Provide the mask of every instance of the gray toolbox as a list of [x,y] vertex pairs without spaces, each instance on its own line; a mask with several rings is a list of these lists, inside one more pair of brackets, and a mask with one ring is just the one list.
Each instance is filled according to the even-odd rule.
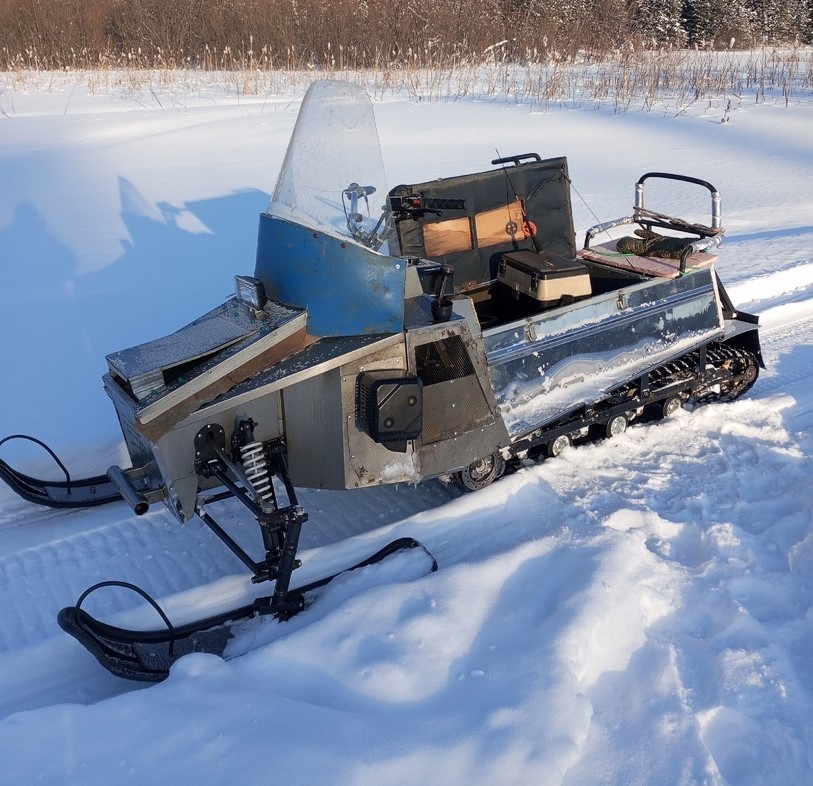
[[513,292],[515,297],[527,296],[537,301],[541,307],[551,307],[563,302],[568,302],[591,294],[590,278],[586,266],[576,259],[543,252],[521,250],[504,254],[499,263],[497,281]]

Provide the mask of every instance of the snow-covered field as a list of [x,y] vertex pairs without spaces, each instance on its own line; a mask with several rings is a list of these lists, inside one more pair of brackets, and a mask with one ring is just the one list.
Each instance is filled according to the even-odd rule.
[[[704,102],[681,114],[532,108],[502,101],[414,101],[390,95],[376,104],[389,185],[487,168],[497,152],[569,156],[578,238],[591,224],[630,213],[633,181],[646,170],[675,171],[708,179],[723,193],[726,236],[718,268],[736,304],[762,315],[766,371],[745,399],[691,411],[527,469],[469,496],[440,483],[352,492],[302,492],[308,512],[301,581],[352,562],[401,534],[419,538],[439,560],[436,574],[406,556],[341,579],[310,609],[286,624],[265,620],[233,641],[231,661],[197,654],[179,661],[166,682],[146,688],[112,677],[56,625],[56,612],[96,580],[125,579],[174,604],[241,599],[250,589],[241,564],[196,521],[181,528],[159,507],[137,521],[123,503],[71,514],[38,509],[0,490],[0,784],[248,783],[347,784],[807,784],[813,782],[813,188],[813,98],[791,102]],[[193,93],[157,81],[139,91],[0,88],[0,435],[24,432],[48,441],[78,476],[127,460],[112,407],[100,388],[105,354],[172,332],[231,294],[233,273],[252,273],[258,215],[267,204],[302,97]],[[54,471],[32,446],[7,442],[0,456],[35,475]],[[254,524],[231,508],[223,516],[245,542],[257,543]],[[136,597],[111,591],[102,610],[111,615],[136,605]]]

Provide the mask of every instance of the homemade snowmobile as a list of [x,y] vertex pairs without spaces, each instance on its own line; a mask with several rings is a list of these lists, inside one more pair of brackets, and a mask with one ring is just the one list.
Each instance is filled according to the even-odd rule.
[[[566,159],[527,154],[496,159],[492,170],[386,189],[371,102],[362,88],[320,80],[306,94],[269,209],[261,216],[254,276],[236,276],[236,295],[170,336],[110,355],[104,384],[119,417],[133,468],[110,467],[106,475],[79,481],[47,482],[23,475],[0,461],[0,475],[28,500],[56,506],[97,504],[122,497],[138,515],[160,500],[182,524],[197,515],[247,566],[255,582],[274,581],[273,594],[248,606],[177,628],[159,610],[166,628],[149,632],[123,630],[98,621],[77,605],[60,612],[59,622],[115,674],[140,680],[162,680],[177,657],[194,650],[222,652],[233,621],[260,613],[285,618],[305,607],[305,595],[331,579],[292,589],[300,531],[308,516],[297,502],[296,487],[351,489],[449,476],[471,490],[481,489],[521,461],[557,455],[573,441],[621,434],[632,420],[663,418],[689,402],[735,399],[751,387],[762,364],[756,318],[734,308],[715,272],[713,250],[723,238],[719,193],[706,181],[667,173],[646,173],[636,184],[633,214],[588,230],[582,250],[576,248]],[[710,192],[711,218],[703,225],[651,210],[644,200],[645,187],[653,178],[675,181]],[[257,562],[212,518],[211,504],[229,497],[239,500],[258,521],[265,555]],[[361,564],[373,563],[400,549],[422,547],[414,540],[402,538]],[[627,224],[634,236],[595,245],[598,235]]]

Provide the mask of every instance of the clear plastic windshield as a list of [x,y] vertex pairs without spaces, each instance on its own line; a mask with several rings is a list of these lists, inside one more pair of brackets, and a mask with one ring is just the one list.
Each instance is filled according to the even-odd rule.
[[[273,215],[333,234],[357,239],[375,226],[386,200],[386,182],[372,104],[362,87],[346,82],[320,80],[312,83],[305,95],[285,157],[268,212]],[[356,231],[352,235],[348,223],[348,215]]]

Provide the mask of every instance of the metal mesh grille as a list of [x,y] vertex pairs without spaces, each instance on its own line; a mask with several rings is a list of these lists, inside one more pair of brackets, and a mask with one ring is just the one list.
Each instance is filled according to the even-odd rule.
[[465,347],[462,339],[458,334],[438,341],[417,346],[415,352],[417,373],[423,382],[424,386],[428,386],[468,376],[474,374],[474,369]]
[[424,388],[423,441],[427,444],[450,438],[493,423],[493,418],[476,376],[471,375],[463,378]]

